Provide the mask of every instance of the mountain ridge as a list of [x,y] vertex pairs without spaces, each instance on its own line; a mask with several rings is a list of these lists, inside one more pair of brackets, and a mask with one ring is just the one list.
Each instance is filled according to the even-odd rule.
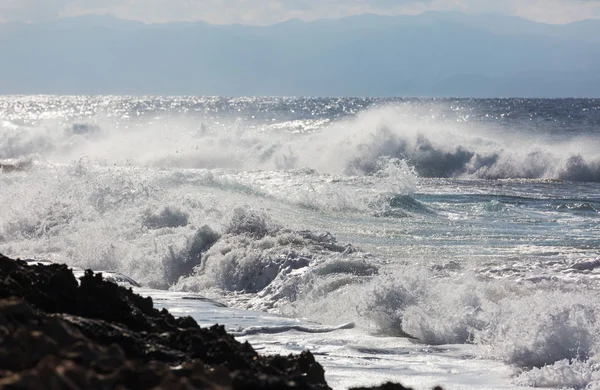
[[491,97],[600,97],[600,19],[561,25],[551,25],[500,14],[470,15],[454,12],[430,12],[414,16],[382,16],[373,14],[307,22],[292,20],[268,26],[214,25],[204,22],[180,22],[149,24],[106,16],[85,16],[32,24],[20,23],[0,24],[0,51],[6,54],[0,62],[0,94],[135,94],[339,96]]

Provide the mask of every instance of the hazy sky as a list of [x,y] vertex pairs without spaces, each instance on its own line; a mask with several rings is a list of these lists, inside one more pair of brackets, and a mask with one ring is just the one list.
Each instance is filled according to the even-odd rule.
[[400,14],[414,14],[429,10],[457,10],[469,13],[498,12],[519,16],[534,20],[552,23],[563,23],[590,18],[600,18],[600,0],[0,0],[0,21],[24,20],[31,21],[52,19],[58,17],[91,14],[110,14],[122,18],[153,22],[202,20],[220,24],[236,23],[265,25],[293,18],[308,20],[320,18],[336,18],[369,12],[389,15]]

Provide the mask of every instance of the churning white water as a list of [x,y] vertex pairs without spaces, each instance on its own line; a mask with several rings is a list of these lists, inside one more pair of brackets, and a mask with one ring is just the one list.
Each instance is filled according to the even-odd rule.
[[439,384],[447,388],[600,388],[599,350],[600,278],[600,102],[593,100],[412,100],[327,99],[64,97],[0,97],[0,252],[15,257],[45,259],[77,267],[120,273],[136,281],[139,290],[176,314],[194,316],[201,324],[223,323],[241,339],[269,353],[293,353],[310,348],[327,370],[327,378],[335,389],[394,380],[423,389]]

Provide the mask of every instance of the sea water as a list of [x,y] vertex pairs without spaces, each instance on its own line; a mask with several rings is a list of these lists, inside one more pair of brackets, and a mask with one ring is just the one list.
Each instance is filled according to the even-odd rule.
[[0,101],[0,164],[7,166],[0,175],[0,253],[11,256],[67,263],[77,271],[88,268],[101,272],[147,296],[176,315],[191,315],[202,325],[222,323],[240,339],[251,343],[262,353],[296,353],[309,348],[325,369],[332,388],[378,384],[392,379],[423,390],[439,384],[449,389],[600,388],[600,288],[600,100],[267,98],[1,96]]

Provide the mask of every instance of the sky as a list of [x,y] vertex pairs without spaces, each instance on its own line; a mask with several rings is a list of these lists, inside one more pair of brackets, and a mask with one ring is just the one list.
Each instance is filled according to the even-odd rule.
[[216,24],[228,24],[237,23],[251,25],[267,25],[295,18],[303,20],[311,20],[327,18],[338,18],[366,13],[374,13],[387,15],[416,14],[432,10],[442,11],[455,10],[473,14],[496,12],[517,16],[536,21],[559,24],[592,18],[600,18],[600,0],[0,0],[0,21],[27,21],[31,22],[91,14],[108,14],[121,18],[153,23],[176,21],[204,21]]

